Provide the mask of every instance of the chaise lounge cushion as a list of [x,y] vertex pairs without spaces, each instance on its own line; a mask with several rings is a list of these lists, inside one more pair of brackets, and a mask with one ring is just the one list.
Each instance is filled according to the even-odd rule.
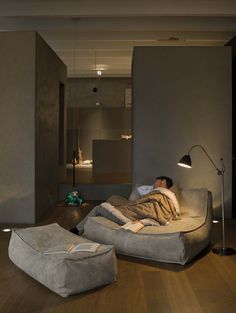
[[32,277],[56,293],[64,297],[91,289],[103,285],[110,283],[115,280],[117,271],[116,262],[113,246],[100,244],[96,252],[87,252],[57,253],[45,254],[45,252],[50,252],[64,249],[72,244],[76,245],[80,243],[91,242],[88,240],[73,234],[58,225],[55,223],[44,226],[33,227],[22,229],[16,229],[12,231],[9,247],[9,256],[12,262]]
[[107,244],[113,244],[118,253],[159,261],[172,263],[185,264],[190,261],[209,244],[212,218],[212,211],[211,194],[205,189],[186,189],[182,191],[181,216],[181,220],[171,221],[169,225],[157,227],[153,226],[148,226],[141,229],[138,233],[134,233],[121,229],[119,225],[102,217],[90,217],[87,221],[85,225],[84,237]]

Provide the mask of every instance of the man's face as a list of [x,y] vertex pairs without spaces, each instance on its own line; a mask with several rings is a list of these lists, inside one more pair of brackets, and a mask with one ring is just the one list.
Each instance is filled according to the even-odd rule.
[[164,179],[165,180],[157,179],[154,183],[154,188],[163,187],[163,188],[167,188],[166,180]]

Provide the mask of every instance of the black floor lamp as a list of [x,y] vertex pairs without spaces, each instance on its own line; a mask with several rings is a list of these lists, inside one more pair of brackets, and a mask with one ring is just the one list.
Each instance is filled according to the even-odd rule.
[[217,167],[205,149],[200,145],[193,145],[189,150],[187,154],[182,157],[178,163],[178,165],[187,168],[191,168],[192,164],[191,160],[190,153],[194,148],[200,148],[205,154],[212,164],[216,170],[217,174],[221,176],[221,202],[222,222],[222,247],[216,247],[212,249],[213,252],[222,256],[225,255],[232,255],[236,254],[236,252],[234,249],[226,247],[225,240],[225,217],[224,196],[224,178],[225,168],[223,160],[223,158],[220,159],[220,168]]

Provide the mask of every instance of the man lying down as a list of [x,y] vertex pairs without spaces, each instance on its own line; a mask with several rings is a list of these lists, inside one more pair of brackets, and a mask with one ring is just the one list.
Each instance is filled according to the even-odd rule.
[[71,232],[80,235],[84,232],[84,225],[89,217],[102,216],[120,225],[123,225],[129,222],[137,223],[141,223],[147,226],[153,226],[168,225],[170,220],[174,220],[178,219],[180,214],[179,205],[174,193],[168,189],[173,185],[173,183],[171,178],[164,176],[158,176],[152,186],[146,186],[146,185],[138,187],[138,192],[141,196],[135,201],[131,201],[119,196],[114,195],[107,199],[108,200],[93,208],[87,216],[74,228],[70,229]]

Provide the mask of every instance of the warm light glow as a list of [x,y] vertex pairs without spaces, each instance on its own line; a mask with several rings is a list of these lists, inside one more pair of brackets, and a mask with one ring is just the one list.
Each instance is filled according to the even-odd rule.
[[101,70],[97,70],[97,75],[100,76],[102,75],[102,71]]
[[183,163],[178,163],[179,166],[187,168],[191,168],[192,167]]
[[1,230],[4,232],[10,232],[12,230],[8,228],[6,228]]
[[213,220],[214,225],[215,224],[219,223],[219,221],[217,220]]

